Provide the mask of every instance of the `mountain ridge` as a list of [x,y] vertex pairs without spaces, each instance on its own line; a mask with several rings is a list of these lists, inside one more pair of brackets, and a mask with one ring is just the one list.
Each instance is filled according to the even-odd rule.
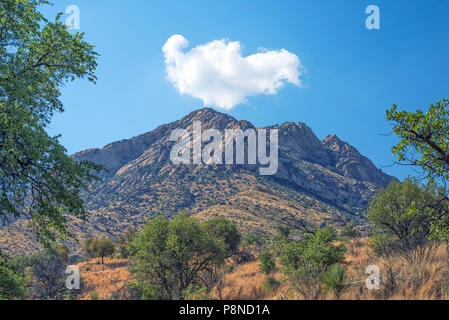
[[[193,121],[201,121],[203,130],[213,128],[220,130],[256,128],[251,122],[237,119],[209,108],[203,108],[192,112],[177,121],[161,125],[150,131],[132,138],[113,142],[101,148],[83,150],[71,156],[78,161],[87,160],[103,165],[108,170],[101,173],[102,180],[92,192],[83,195],[89,215],[86,223],[68,214],[69,230],[81,240],[87,237],[110,237],[116,240],[128,226],[141,227],[145,221],[161,214],[172,217],[182,210],[202,220],[219,215],[224,215],[235,222],[242,233],[257,233],[267,237],[274,234],[277,225],[282,223],[294,229],[305,222],[315,228],[325,225],[342,226],[351,221],[361,225],[367,223],[363,213],[376,190],[384,187],[395,178],[385,174],[347,142],[342,141],[335,135],[329,135],[321,141],[306,124],[299,122],[287,122],[280,125],[267,126],[263,129],[279,129],[279,168],[274,176],[259,176],[256,165],[174,165],[170,160],[170,151],[174,143],[170,139],[170,132],[175,129],[186,129],[191,133]],[[38,247],[25,231],[22,221],[0,231],[0,247],[19,252]],[[13,244],[19,237],[26,238],[25,245]],[[78,251],[79,245],[71,242],[71,247]]]

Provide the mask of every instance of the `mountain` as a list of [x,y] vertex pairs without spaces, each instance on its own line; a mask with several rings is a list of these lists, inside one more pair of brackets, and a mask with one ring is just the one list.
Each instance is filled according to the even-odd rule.
[[[316,227],[325,225],[342,226],[351,221],[361,224],[366,223],[363,213],[376,190],[385,186],[394,178],[385,174],[353,147],[332,134],[320,141],[306,124],[290,122],[263,128],[269,130],[278,129],[279,163],[277,173],[273,176],[261,176],[256,165],[174,165],[170,159],[170,153],[175,142],[170,141],[170,135],[174,129],[186,129],[191,133],[194,121],[201,121],[202,130],[214,128],[222,132],[226,129],[256,129],[250,122],[234,118],[209,108],[205,108],[193,112],[178,121],[162,125],[151,131],[133,138],[112,143],[100,149],[89,149],[72,155],[75,160],[88,160],[102,165],[106,170],[101,172],[102,182],[97,184],[93,191],[84,195],[89,214],[87,222],[68,215],[70,230],[79,238],[107,236],[117,239],[130,224],[141,228],[145,221],[161,214],[172,217],[182,210],[201,219],[223,214],[233,221],[243,233],[258,233],[266,237],[274,234],[277,224],[284,224],[294,228],[303,223]],[[22,220],[0,230],[0,247],[7,251],[20,252],[36,250],[37,246],[31,234],[23,229],[26,222]]]

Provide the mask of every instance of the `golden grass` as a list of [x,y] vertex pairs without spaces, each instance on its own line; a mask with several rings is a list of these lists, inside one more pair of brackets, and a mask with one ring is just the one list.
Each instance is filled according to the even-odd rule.
[[[405,300],[424,300],[449,299],[449,257],[446,244],[440,245],[432,254],[428,260],[419,265],[411,265],[398,257],[375,257],[368,246],[366,239],[357,239],[346,243],[347,250],[346,254],[348,282],[357,282],[348,284],[339,299],[348,300]],[[281,283],[278,287],[270,290],[264,287],[267,277],[259,271],[259,260],[236,264],[232,272],[223,274],[222,278],[211,292],[210,297],[216,299],[232,300],[237,299],[259,300],[284,299],[294,300],[303,298],[283,277],[279,271],[271,275]],[[105,258],[105,265],[98,264],[96,259],[78,264],[83,281],[82,292],[78,299],[87,300],[98,295],[98,299],[117,299],[120,291],[124,289],[131,280],[127,260]],[[377,290],[367,290],[364,281],[368,276],[365,272],[368,265],[376,265],[380,268],[381,282],[381,288]],[[324,290],[321,299],[336,299],[335,295],[331,292]]]
[[121,291],[128,283],[131,280],[128,268],[128,260],[109,258],[104,258],[104,264],[98,264],[99,259],[96,259],[78,264],[83,284],[81,293],[78,298],[81,300],[88,300],[92,299],[92,296],[98,295],[98,299],[103,300],[107,300],[116,299],[115,295]]

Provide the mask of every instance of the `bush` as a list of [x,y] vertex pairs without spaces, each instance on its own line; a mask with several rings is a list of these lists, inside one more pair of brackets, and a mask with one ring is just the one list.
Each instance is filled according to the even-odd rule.
[[346,269],[340,265],[336,264],[331,267],[323,276],[323,282],[327,289],[334,292],[337,299],[340,299],[341,294],[348,282],[346,274]]
[[278,288],[280,284],[280,282],[273,277],[272,278],[271,276],[266,279],[265,284],[264,286],[266,290],[274,290]]
[[226,257],[229,253],[229,247],[222,238],[216,238],[209,232],[196,219],[187,217],[183,212],[172,220],[160,216],[148,222],[143,229],[134,239],[131,244],[133,264],[131,268],[135,275],[136,281],[132,284],[131,289],[141,299],[184,299],[186,292],[191,293],[202,289],[206,283],[209,291],[216,280],[216,270],[222,266]]
[[137,229],[135,227],[131,226],[125,231],[124,235],[120,237],[119,242],[119,251],[121,258],[125,259],[129,258],[132,254],[129,250],[129,245],[137,233]]
[[263,240],[261,236],[257,234],[248,234],[244,236],[243,237],[242,242],[242,246],[246,247],[250,246],[255,245],[259,246],[263,244]]
[[227,251],[229,256],[237,252],[239,245],[241,241],[241,236],[234,224],[223,216],[212,218],[203,223],[203,227],[212,237],[219,238],[223,239],[225,244],[227,245]]
[[295,242],[285,243],[281,248],[280,254],[281,270],[294,287],[302,294],[305,299],[318,299],[322,291],[321,282],[323,274],[333,265],[344,261],[345,246],[341,245],[337,246],[332,243],[335,239],[336,235],[334,230],[325,227],[324,229],[318,230],[313,234],[306,234],[302,240]]
[[26,294],[25,286],[26,282],[25,274],[20,270],[14,266],[13,261],[10,257],[0,251],[0,300],[7,299],[18,299],[25,298]]
[[268,275],[275,271],[275,262],[272,255],[269,251],[265,250],[261,253],[260,257],[260,261],[259,268],[261,272],[267,275]]
[[402,182],[394,181],[385,189],[378,192],[371,202],[368,210],[367,215],[373,226],[373,232],[374,240],[370,243],[374,245],[377,253],[382,254],[381,249],[386,250],[386,254],[393,253],[399,255],[411,264],[423,261],[428,257],[435,245],[435,241],[430,240],[434,230],[433,223],[448,210],[446,202],[438,202],[440,190],[437,186],[431,183],[427,185],[422,185],[412,179],[408,178]]

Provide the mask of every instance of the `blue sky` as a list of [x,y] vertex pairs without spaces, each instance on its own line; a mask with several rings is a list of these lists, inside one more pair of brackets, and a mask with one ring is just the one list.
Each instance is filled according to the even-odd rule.
[[[358,0],[336,1],[213,1],[161,1],[135,0],[127,2],[115,0],[58,0],[54,6],[44,10],[49,18],[73,3],[80,8],[80,29],[100,54],[97,86],[78,79],[62,90],[66,112],[55,117],[49,130],[51,134],[62,134],[61,141],[70,154],[88,148],[101,147],[113,141],[132,137],[151,130],[161,124],[177,120],[193,110],[203,107],[203,101],[188,95],[181,95],[167,78],[162,47],[173,34],[180,34],[189,40],[189,46],[186,50],[216,40],[224,39],[241,42],[243,56],[254,54],[262,47],[271,50],[284,49],[298,56],[306,72],[301,76],[302,88],[289,83],[275,95],[259,95],[248,98],[246,103],[238,105],[226,112],[238,119],[249,120],[257,126],[264,126],[288,121],[305,122],[321,140],[331,132],[350,143],[380,167],[393,163],[390,148],[398,140],[393,136],[384,136],[392,129],[385,119],[385,110],[395,103],[401,108],[411,111],[425,107],[441,98],[449,98],[449,1],[404,1]],[[365,8],[369,5],[377,5],[380,10],[380,30],[367,30]],[[386,172],[401,178],[413,173],[409,168],[394,166],[381,168]]]

